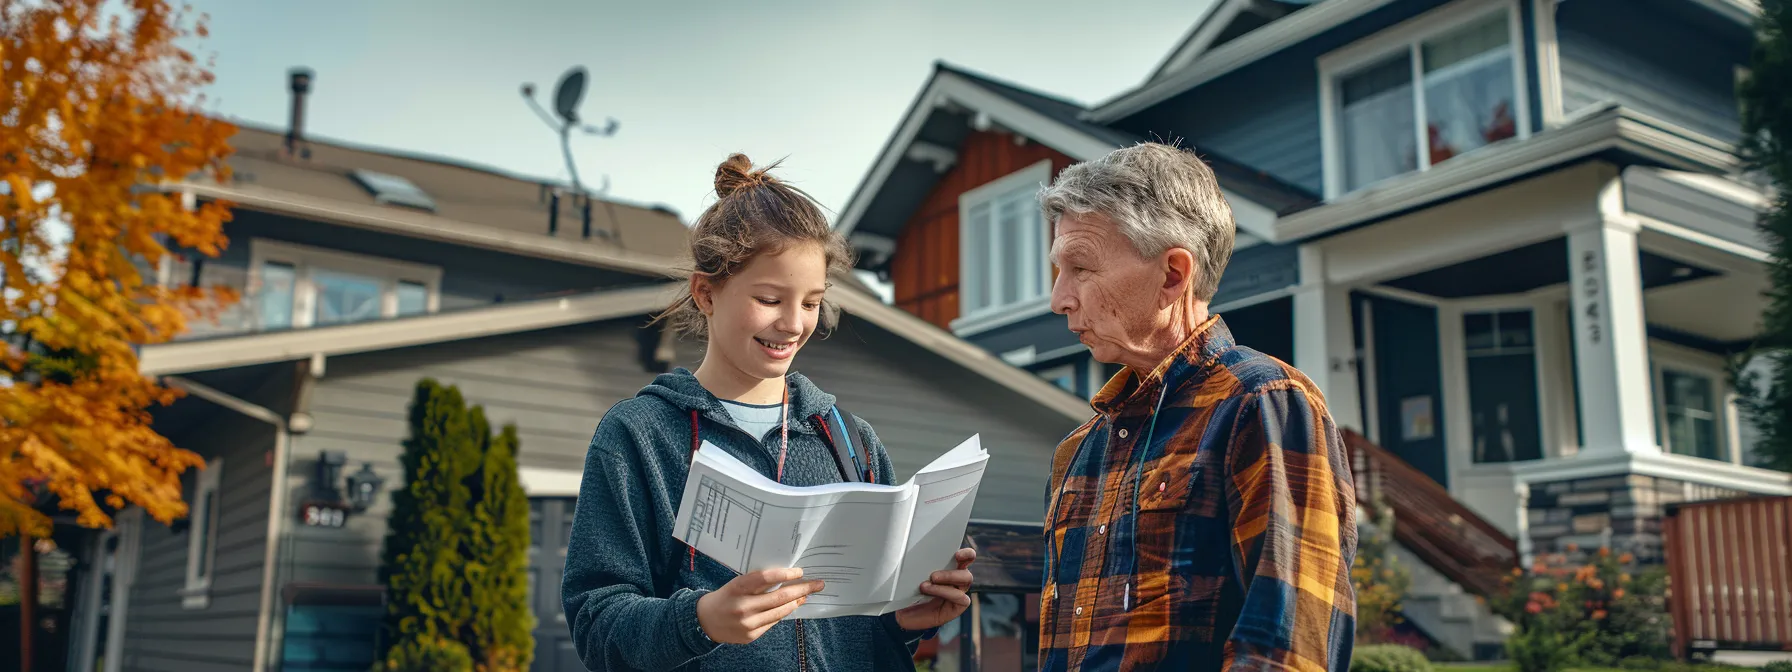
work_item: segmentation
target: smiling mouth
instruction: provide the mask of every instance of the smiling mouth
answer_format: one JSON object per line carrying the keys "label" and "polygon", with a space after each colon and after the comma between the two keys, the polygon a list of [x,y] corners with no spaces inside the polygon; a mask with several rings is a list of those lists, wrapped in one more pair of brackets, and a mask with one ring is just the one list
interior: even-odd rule
{"label": "smiling mouth", "polygon": [[755,338],[756,341],[767,348],[775,351],[782,352],[794,347],[795,342],[774,343],[760,338]]}

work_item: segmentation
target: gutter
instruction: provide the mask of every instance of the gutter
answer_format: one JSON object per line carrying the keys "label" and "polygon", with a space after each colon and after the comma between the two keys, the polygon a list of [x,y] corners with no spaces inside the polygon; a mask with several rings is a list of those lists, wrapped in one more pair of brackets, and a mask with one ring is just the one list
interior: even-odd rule
{"label": "gutter", "polygon": [[1733,170],[1738,164],[1732,149],[1723,143],[1626,108],[1612,106],[1508,146],[1487,148],[1486,154],[1465,156],[1441,167],[1407,175],[1385,185],[1350,194],[1332,202],[1284,216],[1275,223],[1274,242],[1298,241],[1421,208],[1613,149],[1635,153],[1664,164],[1687,170]]}
{"label": "gutter", "polygon": [[269,498],[269,508],[262,578],[257,621],[255,645],[251,670],[257,672],[268,669],[270,633],[280,538],[280,525],[286,497],[287,463],[290,441],[290,435],[284,418],[270,410],[188,379],[176,376],[169,376],[162,379],[164,383],[254,419],[269,423],[275,427],[275,440]]}
{"label": "gutter", "polygon": [[515,232],[434,216],[340,202],[260,187],[229,187],[197,182],[159,184],[156,190],[229,202],[235,207],[321,222],[509,253],[645,275],[677,278],[678,260],[645,253],[604,248],[594,244]]}

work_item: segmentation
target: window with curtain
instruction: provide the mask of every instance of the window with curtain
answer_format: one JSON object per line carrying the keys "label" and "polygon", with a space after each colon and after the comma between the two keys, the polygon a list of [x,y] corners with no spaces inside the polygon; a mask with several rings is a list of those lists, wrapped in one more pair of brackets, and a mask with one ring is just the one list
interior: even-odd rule
{"label": "window with curtain", "polygon": [[1049,178],[1049,172],[1030,168],[965,195],[961,202],[961,276],[960,297],[961,315],[968,317],[998,312],[1008,307],[1041,299],[1049,293],[1049,267],[1047,261],[1047,239],[1043,217],[1036,196],[1040,183]]}
{"label": "window with curtain", "polygon": [[1419,36],[1358,64],[1342,69],[1333,79],[1335,141],[1330,148],[1337,153],[1338,188],[1345,193],[1403,174],[1423,170],[1521,133],[1510,11],[1504,9],[1461,24]]}

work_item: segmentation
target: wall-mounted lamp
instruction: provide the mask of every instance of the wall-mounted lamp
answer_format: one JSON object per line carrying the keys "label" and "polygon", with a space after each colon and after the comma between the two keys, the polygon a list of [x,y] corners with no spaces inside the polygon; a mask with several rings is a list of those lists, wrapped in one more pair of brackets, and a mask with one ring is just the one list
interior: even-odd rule
{"label": "wall-mounted lamp", "polygon": [[[301,504],[301,515],[307,525],[338,527],[345,523],[346,514],[366,512],[376,502],[385,480],[372,470],[371,464],[364,462],[360,470],[343,479],[341,475],[348,457],[344,451],[323,451],[318,455],[312,488],[313,496]],[[339,482],[346,486],[346,493],[337,487]]]}
{"label": "wall-mounted lamp", "polygon": [[364,512],[374,504],[385,480],[372,470],[371,463],[364,463],[360,470],[347,478],[348,498],[350,504],[355,513]]}

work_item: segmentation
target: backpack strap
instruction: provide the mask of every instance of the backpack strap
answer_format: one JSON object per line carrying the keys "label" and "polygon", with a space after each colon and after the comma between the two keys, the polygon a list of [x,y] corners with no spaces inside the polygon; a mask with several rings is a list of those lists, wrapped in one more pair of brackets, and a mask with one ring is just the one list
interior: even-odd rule
{"label": "backpack strap", "polygon": [[[820,430],[823,438],[829,445],[842,478],[847,482],[875,482],[875,474],[869,467],[872,457],[868,454],[869,444],[853,415],[842,411],[836,406],[827,413],[815,415],[812,419]],[[848,424],[849,417],[856,421]]]}

